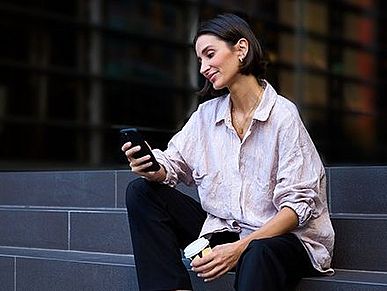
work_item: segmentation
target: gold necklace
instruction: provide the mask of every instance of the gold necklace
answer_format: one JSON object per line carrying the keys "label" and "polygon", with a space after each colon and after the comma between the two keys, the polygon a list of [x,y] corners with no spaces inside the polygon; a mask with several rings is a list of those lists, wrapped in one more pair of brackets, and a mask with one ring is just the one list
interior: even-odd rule
{"label": "gold necklace", "polygon": [[250,109],[248,113],[249,114],[244,115],[244,120],[241,126],[235,116],[235,109],[233,106],[232,111],[232,119],[236,126],[235,127],[237,128],[235,128],[239,135],[243,136],[245,129],[246,125],[248,122],[249,120],[251,123],[252,114],[253,112],[257,107],[261,98],[260,97],[263,90],[261,89],[260,93],[259,93],[256,101]]}

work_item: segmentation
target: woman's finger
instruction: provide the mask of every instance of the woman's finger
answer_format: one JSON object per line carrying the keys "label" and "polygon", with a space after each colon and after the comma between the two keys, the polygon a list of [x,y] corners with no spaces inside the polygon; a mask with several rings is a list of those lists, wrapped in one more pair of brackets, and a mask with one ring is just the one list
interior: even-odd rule
{"label": "woman's finger", "polygon": [[136,159],[132,158],[131,160],[131,164],[133,164],[135,166],[139,166],[149,161],[151,157],[149,156],[151,155],[148,155],[144,156],[140,158]]}
{"label": "woman's finger", "polygon": [[130,161],[134,158],[132,156],[142,148],[139,146],[134,146],[136,147],[129,148],[129,149],[125,151],[125,154],[128,160]]}
{"label": "woman's finger", "polygon": [[130,142],[126,142],[128,143],[123,144],[121,148],[122,151],[125,152],[132,146],[132,143]]}
{"label": "woman's finger", "polygon": [[199,277],[204,279],[204,281],[211,281],[217,278],[218,278],[224,274],[228,271],[228,269],[227,265],[218,265],[211,270],[207,272],[201,273],[198,274]]}
{"label": "woman's finger", "polygon": [[[149,163],[140,164],[135,166],[131,166],[133,172],[137,172],[143,174],[145,170],[153,164],[152,162],[147,162]],[[149,174],[148,172],[147,174]]]}

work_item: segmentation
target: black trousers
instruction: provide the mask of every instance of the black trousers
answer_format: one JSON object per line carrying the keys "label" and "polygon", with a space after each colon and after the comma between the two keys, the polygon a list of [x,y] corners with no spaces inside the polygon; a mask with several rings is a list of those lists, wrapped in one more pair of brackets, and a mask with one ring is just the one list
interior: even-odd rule
{"label": "black trousers", "polygon": [[[198,237],[206,215],[198,202],[173,188],[139,178],[128,184],[126,201],[133,247],[140,290],[163,290],[192,289],[188,272],[182,261],[181,250]],[[288,234],[271,238],[252,241],[242,255],[236,267],[235,289],[242,291],[259,291],[291,290],[303,276],[316,275],[305,249],[296,236],[292,234]],[[212,246],[238,240],[238,235],[231,233],[221,233],[213,235],[210,242]]]}

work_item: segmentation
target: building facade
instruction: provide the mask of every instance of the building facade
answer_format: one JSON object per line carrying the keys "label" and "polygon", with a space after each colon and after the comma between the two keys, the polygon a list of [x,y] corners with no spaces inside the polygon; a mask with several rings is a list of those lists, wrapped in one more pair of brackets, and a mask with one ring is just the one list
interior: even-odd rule
{"label": "building facade", "polygon": [[200,101],[195,93],[202,83],[191,41],[199,21],[223,12],[235,12],[247,18],[263,45],[269,62],[267,78],[280,93],[296,103],[307,127],[326,165],[345,164],[374,164],[387,163],[387,97],[386,93],[387,51],[387,32],[383,29],[387,22],[386,2],[379,0],[274,0],[251,1],[243,0],[70,0],[64,1],[34,0],[0,0],[0,34],[2,38],[0,49],[0,170],[11,169],[81,167],[93,168],[126,166],[120,151],[118,129],[125,127],[139,127],[153,147],[164,148],[169,138],[183,125]]}

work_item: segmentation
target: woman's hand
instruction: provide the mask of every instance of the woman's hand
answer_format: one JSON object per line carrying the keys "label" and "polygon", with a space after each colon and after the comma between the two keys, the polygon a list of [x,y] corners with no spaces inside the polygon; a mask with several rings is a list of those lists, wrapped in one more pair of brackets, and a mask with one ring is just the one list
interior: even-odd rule
{"label": "woman's hand", "polygon": [[141,146],[130,147],[132,146],[131,142],[127,142],[122,146],[121,150],[124,152],[126,156],[132,171],[141,176],[151,181],[158,182],[164,181],[166,177],[166,173],[164,168],[161,164],[160,170],[156,171],[144,172],[145,169],[152,165],[152,163],[150,160],[150,154],[137,159],[132,156],[140,150]]}
{"label": "woman's hand", "polygon": [[223,275],[236,266],[239,259],[245,249],[245,247],[238,240],[237,242],[219,245],[213,248],[211,253],[206,255],[201,258],[197,258],[193,260],[191,264],[192,270],[196,272],[200,278],[203,278],[205,282],[211,281]]}
{"label": "woman's hand", "polygon": [[193,271],[197,272],[199,277],[204,278],[205,281],[210,281],[215,279],[226,273],[228,271],[235,267],[242,254],[252,240],[266,238],[275,236],[290,232],[298,226],[298,217],[294,210],[285,206],[271,219],[260,228],[242,239],[232,243],[220,245],[213,248],[212,252],[200,258],[194,259],[191,264]]}

